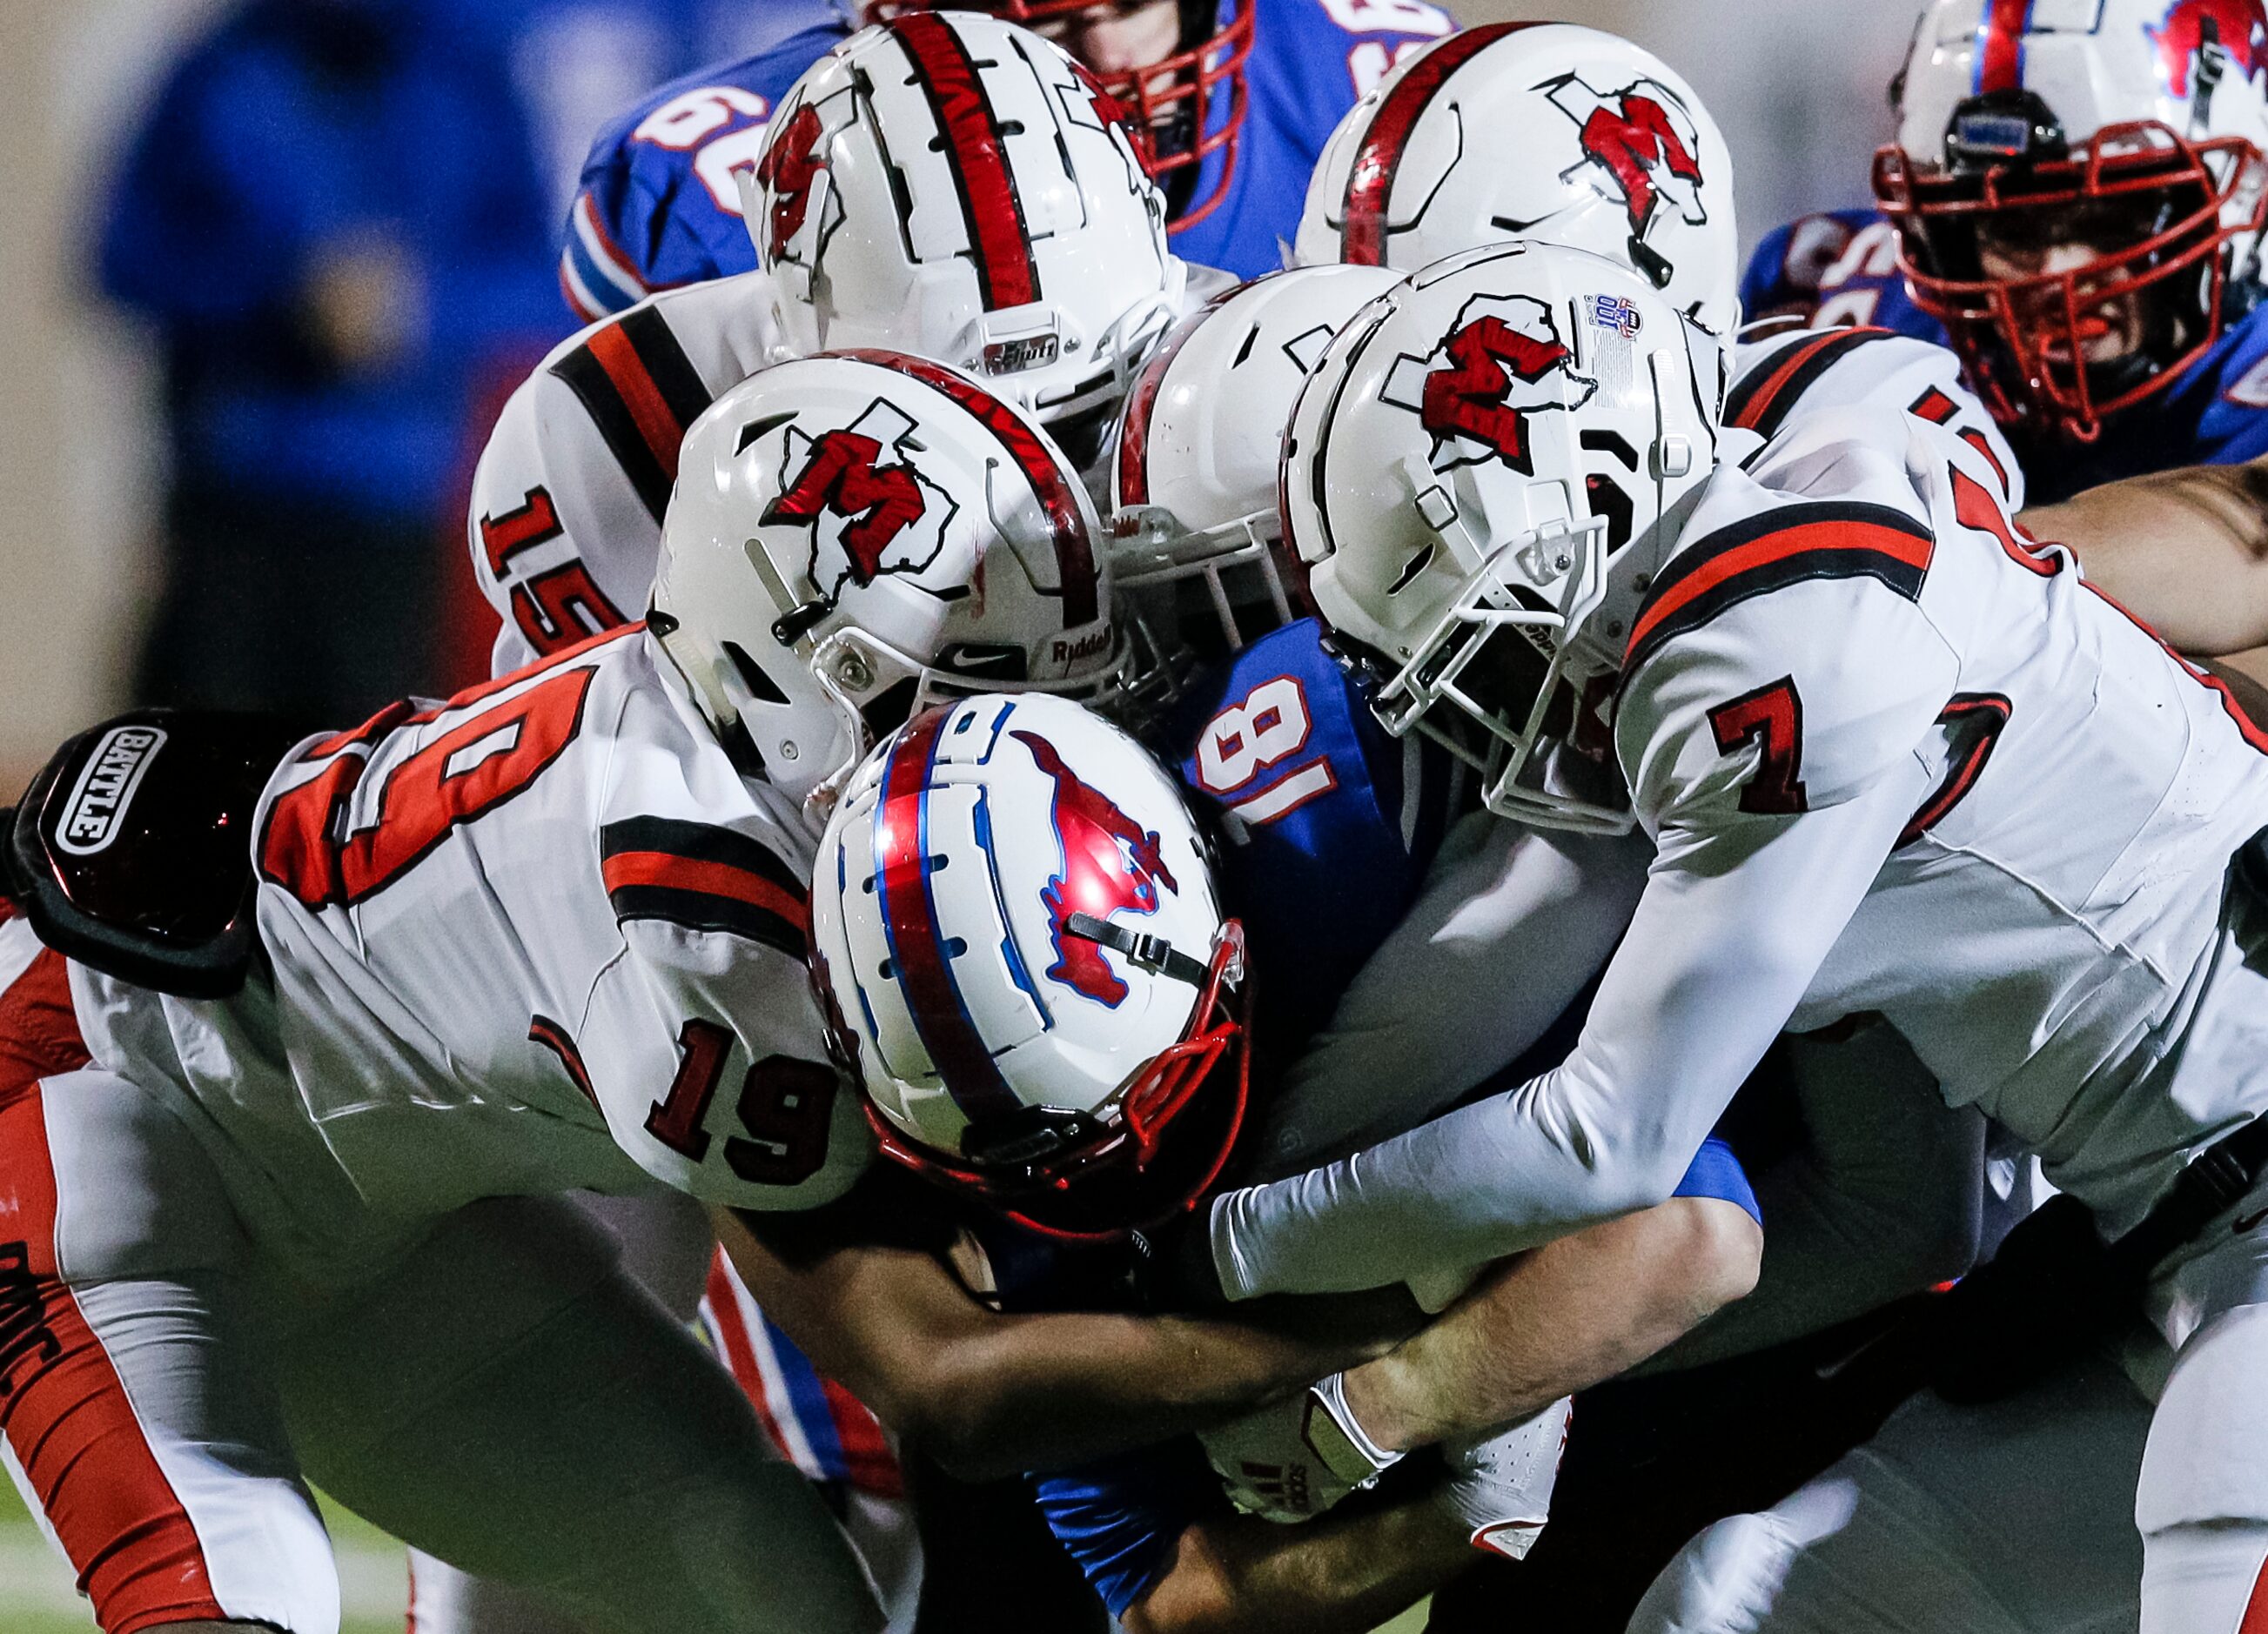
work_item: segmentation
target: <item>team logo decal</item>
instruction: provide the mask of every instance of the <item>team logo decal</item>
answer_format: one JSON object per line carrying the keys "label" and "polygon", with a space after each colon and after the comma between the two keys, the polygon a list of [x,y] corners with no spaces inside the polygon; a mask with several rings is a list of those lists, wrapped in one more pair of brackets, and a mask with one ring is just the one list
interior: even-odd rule
{"label": "team logo decal", "polygon": [[1053,780],[1052,817],[1062,850],[1061,868],[1042,890],[1041,898],[1049,915],[1056,961],[1045,975],[1113,1009],[1129,995],[1129,985],[1110,968],[1098,944],[1066,932],[1070,916],[1082,912],[1107,921],[1120,913],[1154,915],[1160,907],[1159,886],[1178,894],[1178,885],[1161,857],[1159,834],[1143,830],[1107,797],[1078,777],[1049,741],[1037,733],[1019,730],[1009,734],[1027,745],[1040,769]]}
{"label": "team logo decal", "polygon": [[2233,67],[2242,80],[2258,79],[2268,69],[2268,17],[2260,0],[2174,0],[2161,25],[2145,26],[2159,54],[2161,69],[2172,95],[2184,98],[2191,93],[2192,66],[2196,64],[2201,97]]}
{"label": "team logo decal", "polygon": [[820,154],[826,136],[817,109],[808,103],[801,105],[787,124],[770,139],[756,170],[756,180],[770,196],[767,224],[767,261],[775,263],[784,258],[788,245],[803,228],[808,210],[813,186],[826,166]]}
{"label": "team logo decal", "polygon": [[1634,247],[1641,244],[1660,214],[1665,210],[1690,226],[1709,220],[1701,193],[1703,176],[1695,124],[1680,99],[1659,83],[1642,78],[1619,92],[1602,93],[1572,72],[1544,86],[1548,98],[1577,124],[1581,158],[1561,174],[1569,181],[1587,169],[1594,185],[1624,202]]}
{"label": "team logo decal", "polygon": [[1572,352],[1560,337],[1550,307],[1530,296],[1482,296],[1468,300],[1454,328],[1435,352],[1424,357],[1403,355],[1389,373],[1381,395],[1385,402],[1416,412],[1432,441],[1429,463],[1436,473],[1499,459],[1526,475],[1535,471],[1527,416],[1536,412],[1577,408],[1590,399],[1598,382],[1574,372]]}
{"label": "team logo decal", "polygon": [[[832,606],[846,582],[862,589],[885,575],[920,576],[937,560],[958,505],[944,489],[923,476],[906,457],[916,426],[912,418],[887,400],[876,399],[848,429],[829,430],[814,438],[791,425],[787,431],[780,492],[759,518],[764,526],[797,521],[812,525],[808,576],[822,599]],[[885,464],[885,450],[898,457]]]}

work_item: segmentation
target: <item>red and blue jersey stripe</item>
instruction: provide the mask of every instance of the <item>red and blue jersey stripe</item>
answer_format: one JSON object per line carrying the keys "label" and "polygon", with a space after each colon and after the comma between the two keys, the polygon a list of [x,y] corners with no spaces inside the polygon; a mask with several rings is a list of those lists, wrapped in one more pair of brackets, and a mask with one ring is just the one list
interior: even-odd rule
{"label": "red and blue jersey stripe", "polygon": [[843,1483],[879,1497],[902,1497],[903,1474],[892,1440],[874,1415],[840,1384],[823,1376],[785,1333],[763,1314],[719,1248],[712,1261],[699,1317],[711,1344],[734,1376],[783,1455],[814,1482]]}

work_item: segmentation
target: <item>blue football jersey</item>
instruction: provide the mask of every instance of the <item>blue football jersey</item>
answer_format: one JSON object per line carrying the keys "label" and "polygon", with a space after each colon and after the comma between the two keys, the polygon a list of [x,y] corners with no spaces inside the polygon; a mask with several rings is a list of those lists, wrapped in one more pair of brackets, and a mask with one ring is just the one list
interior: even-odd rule
{"label": "blue football jersey", "polygon": [[1176,707],[1165,733],[1191,804],[1212,817],[1221,839],[1219,877],[1229,909],[1243,920],[1262,1011],[1258,1033],[1270,1056],[1284,1061],[1326,1019],[1337,996],[1405,912],[1450,821],[1471,803],[1462,767],[1418,734],[1397,740],[1383,732],[1368,705],[1367,683],[1355,679],[1324,650],[1320,623],[1301,619],[1254,642],[1196,680]]}
{"label": "blue football jersey", "polygon": [[[2239,319],[2169,390],[2105,422],[2100,438],[2086,445],[2058,438],[2051,446],[2019,443],[2033,504],[2051,504],[2106,482],[2184,466],[2242,464],[2268,453],[2268,305]],[[1766,235],[1748,267],[1742,288],[1744,313],[1750,320],[1792,313],[1815,326],[1849,324],[1877,327],[1943,346],[1948,339],[1941,324],[1913,304],[1897,265],[1895,229],[1878,211],[1848,210],[1802,218]]]}
{"label": "blue football jersey", "polygon": [[1912,304],[1898,266],[1895,227],[1879,212],[1861,208],[1808,216],[1774,230],[1762,240],[1746,269],[1740,293],[1743,316],[1748,323],[1780,316],[1799,316],[1808,327],[1874,326],[1943,346],[1948,338],[1942,326]]}
{"label": "blue football jersey", "polygon": [[[559,276],[569,303],[586,323],[624,309],[653,291],[754,269],[757,259],[743,224],[735,173],[756,164],[770,114],[798,77],[850,30],[831,23],[805,30],[755,55],[701,70],[661,88],[602,131],[590,151],[567,224]],[[1256,0],[1254,48],[1247,63],[1248,107],[1233,169],[1219,204],[1195,223],[1172,228],[1172,247],[1183,259],[1250,278],[1278,268],[1296,228],[1308,177],[1336,122],[1403,53],[1454,29],[1449,16],[1425,0]],[[1226,159],[1219,152],[1208,158],[1192,196],[1210,197]]]}
{"label": "blue football jersey", "polygon": [[752,270],[756,258],[743,222],[736,173],[756,165],[772,110],[806,70],[850,32],[843,23],[811,26],[755,55],[696,70],[660,88],[603,129],[591,148],[568,218],[559,278],[568,302],[586,324],[626,309],[655,291]]}
{"label": "blue football jersey", "polygon": [[[1226,192],[1209,214],[1170,230],[1172,248],[1184,260],[1228,271],[1242,280],[1282,268],[1296,232],[1309,178],[1337,123],[1401,55],[1454,30],[1452,18],[1425,0],[1256,0],[1254,47],[1246,66],[1248,109]],[[1190,197],[1209,199],[1218,184],[1226,157],[1217,152],[1204,162]]]}

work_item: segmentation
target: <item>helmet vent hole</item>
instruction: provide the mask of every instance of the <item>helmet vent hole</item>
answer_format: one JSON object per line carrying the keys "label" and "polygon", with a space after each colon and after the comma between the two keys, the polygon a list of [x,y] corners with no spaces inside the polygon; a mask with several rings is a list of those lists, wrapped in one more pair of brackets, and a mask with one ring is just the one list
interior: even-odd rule
{"label": "helmet vent hole", "polygon": [[1407,589],[1431,563],[1437,551],[1437,545],[1429,541],[1415,555],[1388,587],[1388,596],[1398,595]]}
{"label": "helmet vent hole", "polygon": [[751,445],[796,417],[793,410],[755,419],[744,425],[736,441],[734,451],[735,457],[746,453]]}
{"label": "helmet vent hole", "polygon": [[743,684],[756,700],[771,704],[784,705],[789,702],[784,692],[740,644],[728,641],[722,644],[724,651],[733,665]]}

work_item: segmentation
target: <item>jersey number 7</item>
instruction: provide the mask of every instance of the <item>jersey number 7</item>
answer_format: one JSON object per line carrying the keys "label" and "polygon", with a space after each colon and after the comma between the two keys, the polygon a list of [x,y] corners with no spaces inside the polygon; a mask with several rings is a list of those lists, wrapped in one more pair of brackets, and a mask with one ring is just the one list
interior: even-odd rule
{"label": "jersey number 7", "polygon": [[1762,751],[1758,768],[1742,791],[1738,808],[1746,813],[1771,815],[1800,813],[1808,810],[1807,793],[1800,777],[1802,709],[1800,696],[1791,674],[1709,710],[1708,718],[1719,753],[1728,755],[1754,742]]}

